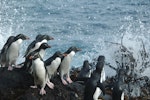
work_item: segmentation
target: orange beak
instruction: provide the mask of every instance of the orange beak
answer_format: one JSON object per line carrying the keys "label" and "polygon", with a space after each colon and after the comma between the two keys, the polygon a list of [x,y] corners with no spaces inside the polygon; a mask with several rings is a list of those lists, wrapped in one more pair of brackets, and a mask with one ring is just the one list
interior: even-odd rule
{"label": "orange beak", "polygon": [[63,56],[67,56],[69,54],[64,53]]}
{"label": "orange beak", "polygon": [[30,56],[29,58],[30,60],[33,59],[33,56]]}

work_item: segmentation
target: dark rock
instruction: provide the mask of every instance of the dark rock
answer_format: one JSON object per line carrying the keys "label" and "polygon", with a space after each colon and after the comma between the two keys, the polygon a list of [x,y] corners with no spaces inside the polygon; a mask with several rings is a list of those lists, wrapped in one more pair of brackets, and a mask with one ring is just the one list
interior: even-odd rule
{"label": "dark rock", "polygon": [[84,86],[80,84],[75,82],[66,86],[62,84],[59,76],[57,75],[51,80],[54,84],[55,85],[54,89],[51,89],[46,86],[45,88],[46,92],[46,95],[41,96],[39,93],[40,89],[39,88],[35,89],[29,87],[32,85],[33,85],[33,79],[32,75],[20,69],[15,69],[12,71],[8,71],[7,68],[2,68],[1,66],[0,71],[0,100],[82,100],[83,96],[83,92]]}

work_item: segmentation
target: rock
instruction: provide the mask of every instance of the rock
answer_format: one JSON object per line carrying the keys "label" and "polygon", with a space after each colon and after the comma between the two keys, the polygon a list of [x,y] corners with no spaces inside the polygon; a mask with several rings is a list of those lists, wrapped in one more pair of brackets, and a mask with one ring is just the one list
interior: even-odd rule
{"label": "rock", "polygon": [[51,80],[54,84],[55,85],[54,89],[47,88],[49,87],[47,86],[45,87],[46,93],[46,95],[42,96],[39,93],[40,88],[34,89],[29,87],[32,85],[33,85],[33,79],[32,75],[27,72],[24,71],[20,69],[15,69],[12,71],[8,71],[7,68],[2,68],[1,66],[0,71],[0,100],[50,100],[82,100],[83,96],[83,94],[84,86],[76,82],[73,83],[68,85],[69,86],[64,86],[61,82],[60,77],[57,75]]}

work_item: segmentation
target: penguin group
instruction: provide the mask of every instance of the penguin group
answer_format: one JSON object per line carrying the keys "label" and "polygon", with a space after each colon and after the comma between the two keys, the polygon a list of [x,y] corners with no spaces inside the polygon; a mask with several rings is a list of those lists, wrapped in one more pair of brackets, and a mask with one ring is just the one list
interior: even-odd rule
{"label": "penguin group", "polygon": [[84,81],[85,86],[84,93],[84,100],[98,100],[98,99],[101,94],[105,95],[105,87],[103,83],[104,80],[105,82],[105,73],[104,69],[105,57],[101,55],[100,55],[97,60],[97,62],[95,66],[96,69],[92,72],[92,67],[91,69],[90,64],[88,60],[85,60],[83,64],[83,66],[80,72],[77,77],[77,81]]}
{"label": "penguin group", "polygon": [[[23,41],[23,40],[27,40],[30,38],[29,37],[23,34],[17,34],[19,35],[9,37],[6,42],[2,48],[0,52],[0,63],[1,67],[8,67],[9,72],[15,68],[19,68],[29,73],[33,76],[34,80],[34,85],[30,87],[32,88],[36,88],[40,85],[40,89],[39,94],[42,95],[46,94],[45,88],[46,84],[50,89],[54,89],[55,85],[54,84],[51,80],[53,75],[58,74],[63,85],[67,85],[73,82],[70,76],[71,63],[74,55],[78,52],[82,50],[81,49],[74,46],[69,47],[65,52],[57,51],[53,54],[48,56],[50,57],[45,60],[44,59],[46,50],[51,48],[51,45],[47,44],[49,40],[54,40],[54,38],[48,35],[43,34],[45,35],[40,34],[35,37],[35,40],[32,41],[27,48],[24,55],[25,60],[24,62],[20,64],[16,64],[17,60],[18,60],[20,48]],[[104,96],[106,92],[105,91],[105,85],[104,83],[106,79],[104,66],[105,64],[105,56],[101,55],[97,58],[94,71],[93,69],[90,62],[87,60],[84,61],[81,69],[78,75],[75,80],[77,82],[82,80],[85,86],[84,91],[84,95],[83,99],[86,100],[98,100],[99,96]],[[114,84],[112,99],[115,100],[124,100],[124,93],[122,89],[120,89],[122,71],[120,71],[120,73],[118,77],[118,81]]]}
{"label": "penguin group", "polygon": [[124,72],[126,71],[120,70],[119,72],[118,81],[111,86],[112,88],[112,98],[110,99],[109,97],[105,96],[106,92],[105,89],[106,91],[105,83],[106,79],[105,72],[104,64],[105,66],[105,56],[101,55],[96,59],[96,63],[94,67],[94,71],[92,67],[93,65],[87,60],[86,59],[83,63],[83,65],[75,81],[80,82],[80,83],[83,82],[85,86],[84,91],[84,95],[83,100],[99,100],[100,95],[103,99],[101,100],[125,100],[124,97],[124,90],[120,87],[122,82],[123,82],[122,77],[124,76]]}
{"label": "penguin group", "polygon": [[34,80],[34,85],[30,87],[33,88],[37,88],[37,86],[40,86],[40,90],[39,94],[43,95],[46,94],[45,88],[46,84],[49,88],[54,89],[54,83],[51,82],[51,77],[58,71],[61,78],[62,83],[65,85],[66,85],[73,82],[72,81],[70,77],[70,68],[72,59],[76,52],[81,51],[81,49],[74,46],[72,46],[65,51],[67,52],[62,53],[61,51],[57,51],[51,56],[48,59],[44,60],[42,59],[44,58],[46,49],[51,48],[51,47],[48,43],[49,40],[54,40],[54,38],[48,35],[43,35],[41,34],[37,35],[34,41],[30,43],[25,52],[24,59],[25,57],[25,61],[22,63],[17,65],[16,62],[19,56],[19,53],[21,45],[23,40],[26,40],[30,38],[23,34],[20,34],[15,36],[10,36],[7,40],[2,49],[0,52],[0,61],[1,67],[8,67],[8,70],[13,70],[13,68],[19,68],[22,70],[29,72],[33,76]]}

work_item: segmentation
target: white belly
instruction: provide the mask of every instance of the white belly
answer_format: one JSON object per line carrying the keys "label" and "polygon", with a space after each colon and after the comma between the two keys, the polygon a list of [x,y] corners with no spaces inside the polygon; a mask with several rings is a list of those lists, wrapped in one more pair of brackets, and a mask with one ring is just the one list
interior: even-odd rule
{"label": "white belly", "polygon": [[39,53],[41,57],[43,59],[45,54],[45,50],[42,49],[42,51],[41,49]]}
{"label": "white belly", "polygon": [[65,57],[62,62],[60,68],[61,72],[62,70],[64,74],[67,74],[70,68],[70,66],[71,58],[69,57]]}
{"label": "white belly", "polygon": [[38,80],[43,81],[45,81],[46,76],[46,72],[43,61],[41,61],[38,57],[37,59],[33,61],[33,72],[36,76],[38,79]]}
{"label": "white belly", "polygon": [[60,71],[64,73],[65,74],[67,74],[69,72],[70,68],[70,66],[72,58],[75,54],[75,52],[73,51],[65,57],[64,58],[62,62],[61,63],[60,67]]}
{"label": "white belly", "polygon": [[53,75],[55,73],[61,62],[61,59],[60,58],[56,58],[55,60],[50,63],[52,64],[46,67],[48,71],[49,75]]}
{"label": "white belly", "polygon": [[12,43],[8,49],[7,56],[7,60],[9,60],[9,62],[16,61],[19,55],[19,52],[20,46],[22,42],[22,40],[20,39],[16,41],[17,42]]}
{"label": "white belly", "polygon": [[124,91],[121,96],[121,100],[124,100]]}
{"label": "white belly", "polygon": [[94,100],[98,100],[98,98],[100,95],[102,91],[101,90],[99,87],[97,87],[95,92],[93,96],[93,98]]}
{"label": "white belly", "polygon": [[101,83],[105,81],[106,79],[105,75],[105,71],[103,67],[101,74],[101,78],[100,81]]}

